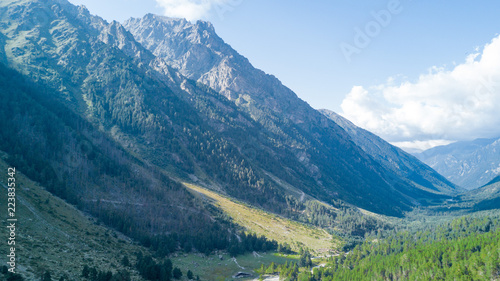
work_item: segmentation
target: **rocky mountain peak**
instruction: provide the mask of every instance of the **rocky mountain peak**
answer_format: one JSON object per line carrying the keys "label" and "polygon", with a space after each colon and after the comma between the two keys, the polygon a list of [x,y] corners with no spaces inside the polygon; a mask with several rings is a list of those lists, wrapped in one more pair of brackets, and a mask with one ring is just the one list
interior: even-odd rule
{"label": "rocky mountain peak", "polygon": [[[275,112],[291,112],[287,117],[302,122],[304,118],[303,111],[311,109],[308,105],[297,97],[295,93],[286,87],[275,77],[253,67],[251,63],[246,58],[242,56],[216,34],[212,24],[204,21],[199,21],[194,24],[157,16],[150,15],[140,19],[130,19],[124,23],[124,27],[132,33],[136,40],[157,56],[163,58],[187,77],[209,86],[229,99],[239,104],[251,104],[251,99],[265,104]],[[299,106],[288,107],[300,104]]]}
{"label": "rocky mountain peak", "polygon": [[139,59],[144,62],[148,62],[154,59],[154,55],[143,47],[142,45],[137,43],[134,39],[133,35],[128,32],[121,24],[116,21],[112,21],[109,25],[102,26],[101,32],[98,38],[104,43],[109,45],[114,46],[123,51],[131,57],[135,57]]}
{"label": "rocky mountain peak", "polygon": [[195,25],[197,27],[201,30],[202,30],[207,33],[214,34],[215,34],[215,29],[211,22],[207,21],[198,20]]}

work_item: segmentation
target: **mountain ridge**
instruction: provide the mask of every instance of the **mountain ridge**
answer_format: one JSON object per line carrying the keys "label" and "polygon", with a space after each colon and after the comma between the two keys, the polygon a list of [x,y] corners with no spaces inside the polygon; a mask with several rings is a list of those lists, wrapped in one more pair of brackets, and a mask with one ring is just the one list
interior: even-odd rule
{"label": "mountain ridge", "polygon": [[[216,72],[217,87],[211,88],[210,80],[194,81],[174,68],[176,59],[160,56],[148,50],[117,22],[108,23],[84,9],[62,1],[26,1],[4,2],[0,5],[2,24],[0,31],[6,36],[5,53],[10,65],[37,80],[42,81],[53,88],[58,100],[75,111],[108,135],[128,152],[133,153],[143,161],[187,178],[193,176],[230,195],[278,213],[289,213],[293,204],[287,199],[290,194],[277,183],[269,174],[296,187],[311,196],[327,202],[340,199],[371,211],[399,216],[416,204],[424,203],[435,195],[416,188],[379,164],[351,141],[351,137],[339,126],[312,108],[272,76],[253,68],[246,58],[239,55],[216,35],[212,25],[204,22],[192,24],[182,20],[156,21],[160,27],[167,22],[180,24],[178,37],[170,36],[171,40],[183,44],[173,55],[185,57],[178,63],[188,71],[200,58],[211,71],[221,65],[232,63],[240,68],[222,67],[233,79],[231,83],[222,76],[225,72]],[[32,21],[40,14],[46,19],[40,23]],[[231,54],[220,53],[216,56],[217,45]],[[144,19],[155,20],[157,16],[148,15]],[[291,197],[291,201],[299,201],[300,197]],[[204,59],[207,55],[215,59]]]}

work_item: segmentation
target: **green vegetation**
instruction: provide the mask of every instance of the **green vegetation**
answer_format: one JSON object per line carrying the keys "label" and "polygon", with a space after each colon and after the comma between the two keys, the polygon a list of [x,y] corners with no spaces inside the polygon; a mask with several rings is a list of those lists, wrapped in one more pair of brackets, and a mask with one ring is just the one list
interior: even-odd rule
{"label": "green vegetation", "polygon": [[[16,231],[16,252],[20,257],[16,267],[25,280],[39,280],[49,269],[52,280],[59,280],[65,278],[64,280],[80,280],[80,276],[84,267],[94,268],[98,271],[112,272],[113,276],[121,272],[127,272],[137,280],[144,280],[138,277],[138,273],[127,266],[121,265],[120,261],[124,255],[134,257],[133,253],[140,251],[149,252],[148,250],[132,242],[129,238],[114,230],[105,227],[92,218],[48,192],[41,186],[26,178],[18,169],[16,175],[16,215],[20,227]],[[7,193],[4,186],[7,182],[6,172],[9,165],[4,161],[6,154],[0,152],[0,202],[7,202]],[[5,276],[9,280],[22,280],[9,275],[1,270],[0,275],[0,281]],[[3,219],[7,217],[7,208],[0,208],[0,217]],[[0,255],[0,264],[6,264],[6,255]],[[130,262],[135,263],[135,258]]]}
{"label": "green vegetation", "polygon": [[169,281],[173,279],[171,278],[179,279],[182,274],[179,268],[173,268],[173,265],[170,259],[166,259],[162,262],[158,263],[154,260],[152,256],[144,256],[142,252],[137,253],[137,259],[136,268],[142,277],[147,280],[158,281]]}
{"label": "green vegetation", "polygon": [[500,276],[500,214],[485,213],[472,216],[461,217],[437,226],[431,224],[427,229],[396,231],[389,232],[386,236],[380,235],[372,237],[348,253],[330,258],[325,267],[315,268],[311,273],[309,265],[303,269],[297,263],[279,267],[277,271],[284,280],[497,280]]}
{"label": "green vegetation", "polygon": [[[241,203],[218,194],[217,193],[192,184],[185,183],[184,185],[201,195],[208,197],[211,202],[222,210],[229,216],[234,223],[245,228],[247,231],[255,233],[277,241],[291,245],[294,250],[298,251],[300,247],[305,247],[317,252],[325,252],[335,247],[333,243],[333,237],[324,230],[320,228],[316,228],[287,219],[278,216]],[[339,241],[334,242],[339,244]]]}
{"label": "green vegetation", "polygon": [[[257,271],[261,276],[266,275],[274,275],[278,274],[281,280],[298,280],[303,280],[299,278],[306,276],[308,276],[303,274],[311,269],[313,265],[310,253],[306,250],[300,249],[300,253],[298,261],[294,261],[289,263],[288,261],[283,264],[276,264],[273,262],[266,268],[262,263],[261,267]],[[302,271],[302,273],[299,272]]]}
{"label": "green vegetation", "polygon": [[451,280],[457,278],[461,280],[492,280],[500,276],[500,217],[486,217],[461,217],[440,226],[416,232],[406,231],[395,232],[385,238],[368,241],[357,247],[345,257],[337,257],[331,263],[332,268],[324,271],[324,276],[332,276],[331,280],[382,280],[388,278],[398,280]]}

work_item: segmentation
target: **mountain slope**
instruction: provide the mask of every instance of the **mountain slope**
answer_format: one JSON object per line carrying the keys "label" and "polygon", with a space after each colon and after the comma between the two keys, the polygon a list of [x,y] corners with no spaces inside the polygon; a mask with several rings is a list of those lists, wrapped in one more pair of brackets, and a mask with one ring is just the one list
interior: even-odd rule
{"label": "mountain slope", "polygon": [[[45,188],[27,179],[18,169],[15,175],[17,185],[16,194],[16,216],[18,220],[16,235],[17,272],[21,274],[28,280],[38,280],[46,270],[50,270],[54,281],[66,275],[66,280],[81,280],[81,273],[84,266],[95,267],[99,270],[111,271],[115,274],[124,270],[130,273],[134,280],[143,280],[136,271],[120,264],[125,255],[134,262],[135,253],[141,251],[145,253],[149,252],[146,248],[139,246],[117,231],[104,227],[94,219],[84,214],[57,197],[46,191]],[[4,160],[0,159],[0,200],[7,202],[7,177],[6,171],[9,166]],[[7,218],[7,208],[2,208],[0,212],[1,218]],[[0,262],[4,265],[8,264],[6,255],[0,255]],[[3,159],[6,153],[0,152]]]}
{"label": "mountain slope", "polygon": [[457,190],[455,186],[435,171],[411,155],[396,147],[388,143],[379,137],[370,132],[356,126],[348,120],[330,110],[323,109],[319,111],[342,127],[351,137],[354,142],[383,166],[397,174],[401,177],[417,184],[421,187],[433,192],[437,192],[446,194],[455,192]]}
{"label": "mountain slope", "polygon": [[470,191],[467,197],[472,197],[476,202],[473,207],[473,210],[481,210],[500,209],[500,176],[497,176],[485,185],[477,189]]}
{"label": "mountain slope", "polygon": [[316,253],[326,252],[330,249],[334,249],[338,248],[339,241],[323,229],[319,228],[314,228],[307,225],[289,220],[245,205],[198,186],[190,184],[184,184],[191,190],[206,200],[212,201],[224,211],[235,222],[239,225],[245,226],[247,230],[258,235],[263,235],[271,239],[289,244],[295,251],[299,251],[300,246],[305,247]]}
{"label": "mountain slope", "polygon": [[52,96],[53,92],[39,84],[35,84],[19,74],[0,63],[0,96],[3,101],[0,105],[0,118],[5,121],[0,136],[0,150],[7,153],[7,162],[29,178],[47,187],[47,190],[71,203],[125,234],[140,240],[161,233],[186,233],[190,235],[212,229],[216,212],[210,212],[179,184],[162,174],[160,170],[130,155],[105,134],[94,128],[91,124],[62,105]]}
{"label": "mountain slope", "polygon": [[[291,217],[302,212],[300,198],[311,198],[297,188],[315,180],[302,175],[303,166],[289,150],[279,147],[274,135],[221,95],[180,75],[135,42],[127,40],[127,32],[116,23],[109,23],[63,1],[13,1],[0,3],[3,52],[9,65],[23,72],[29,79],[0,64],[0,81],[3,103],[0,111],[3,120],[13,120],[5,125],[1,135],[1,149],[9,153],[8,162],[17,167],[30,178],[46,186],[48,190],[119,230],[164,254],[184,247],[206,252],[227,247],[227,242],[235,237],[220,211],[199,201],[182,187],[165,175],[164,171],[195,181],[263,208]],[[394,210],[378,204],[372,209],[399,214],[400,203],[396,202]],[[275,156],[291,158],[287,166],[280,165]],[[289,188],[285,182],[298,178],[297,187]],[[31,20],[40,16],[45,18],[38,23]]]}
{"label": "mountain slope", "polygon": [[[125,22],[124,27],[131,32],[137,40],[157,56],[164,59],[172,66],[188,77],[206,85],[222,94],[247,113],[264,128],[273,133],[274,137],[295,157],[279,162],[287,164],[299,160],[300,164],[294,170],[305,169],[306,174],[313,178],[314,189],[309,188],[308,192],[320,197],[326,192],[331,196],[337,196],[351,203],[373,210],[374,206],[371,198],[384,201],[389,198],[408,206],[414,205],[417,199],[434,197],[427,192],[415,187],[407,182],[399,180],[399,176],[376,163],[362,150],[351,142],[350,137],[343,129],[298,98],[292,91],[281,84],[278,79],[255,68],[244,58],[218,37],[210,23],[199,21],[195,25],[183,20],[167,18],[149,14],[141,19],[131,19]],[[296,179],[293,183],[300,184]]]}
{"label": "mountain slope", "polygon": [[500,173],[500,139],[479,139],[472,141],[465,141],[453,143],[445,146],[435,147],[415,155],[419,159],[433,168],[444,176],[449,180],[467,189],[472,189],[477,188],[486,184]]}

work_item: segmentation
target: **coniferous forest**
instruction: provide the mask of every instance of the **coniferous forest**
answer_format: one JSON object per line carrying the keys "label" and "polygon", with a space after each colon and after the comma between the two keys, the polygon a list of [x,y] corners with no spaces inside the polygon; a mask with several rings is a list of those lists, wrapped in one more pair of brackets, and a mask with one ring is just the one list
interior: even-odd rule
{"label": "coniferous forest", "polygon": [[425,280],[497,280],[500,276],[500,218],[498,213],[464,216],[440,225],[431,225],[415,229],[395,230],[368,237],[365,242],[356,246],[350,251],[328,258],[323,267],[304,266],[299,263],[292,263],[279,266],[271,265],[261,270],[261,274],[270,273],[278,274],[282,280]]}

